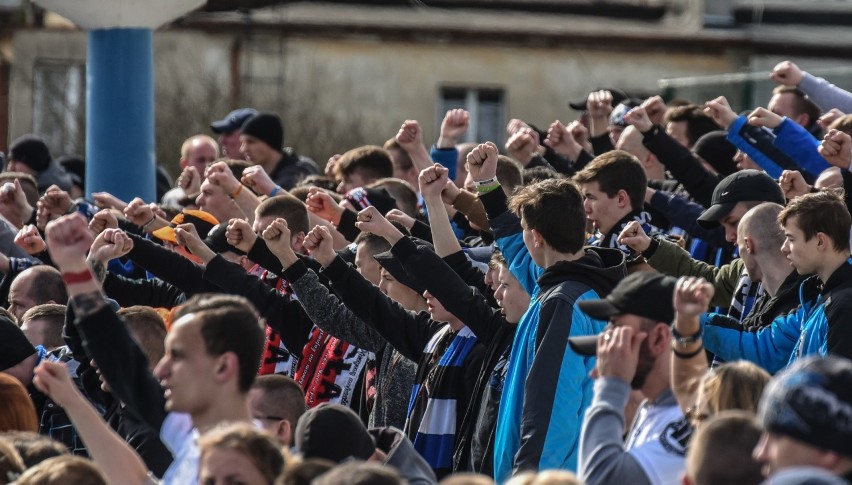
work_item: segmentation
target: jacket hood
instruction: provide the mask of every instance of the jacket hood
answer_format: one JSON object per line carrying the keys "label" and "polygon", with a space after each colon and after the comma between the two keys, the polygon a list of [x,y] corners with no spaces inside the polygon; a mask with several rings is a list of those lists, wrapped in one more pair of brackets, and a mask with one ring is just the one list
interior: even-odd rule
{"label": "jacket hood", "polygon": [[539,287],[543,289],[548,288],[569,279],[573,279],[585,282],[595,290],[601,298],[605,297],[619,281],[627,276],[625,253],[617,249],[596,247],[584,247],[585,254],[579,259],[574,261],[561,261],[547,268],[538,280]]}
{"label": "jacket hood", "polygon": [[417,452],[410,441],[401,430],[393,427],[386,427],[382,428],[372,428],[367,431],[375,440],[377,448],[387,455],[387,459],[383,464],[394,468],[412,485],[433,485],[437,483],[437,478],[429,465]]}

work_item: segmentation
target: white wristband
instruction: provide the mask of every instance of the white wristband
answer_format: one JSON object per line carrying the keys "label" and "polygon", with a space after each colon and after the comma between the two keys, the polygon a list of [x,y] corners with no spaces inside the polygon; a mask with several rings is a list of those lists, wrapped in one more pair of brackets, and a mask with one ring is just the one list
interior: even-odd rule
{"label": "white wristband", "polygon": [[495,176],[490,179],[485,180],[481,181],[474,181],[474,185],[477,187],[485,186],[489,186],[498,183],[498,180],[496,176]]}

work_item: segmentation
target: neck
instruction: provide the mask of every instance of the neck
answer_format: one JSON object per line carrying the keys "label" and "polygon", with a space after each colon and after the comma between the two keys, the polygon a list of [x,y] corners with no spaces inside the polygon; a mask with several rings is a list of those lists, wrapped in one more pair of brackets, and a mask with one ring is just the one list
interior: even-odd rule
{"label": "neck", "polygon": [[269,158],[263,161],[258,163],[258,165],[261,165],[263,169],[267,174],[271,174],[283,156],[283,153],[275,151]]}
{"label": "neck", "polygon": [[549,246],[545,245],[543,256],[544,267],[545,269],[559,262],[568,261],[576,261],[585,255],[584,251],[582,248],[578,251],[574,253],[561,253]]}
{"label": "neck", "polygon": [[825,263],[817,272],[818,276],[823,283],[826,283],[833,273],[844,264],[846,263],[850,256],[848,250],[841,253],[833,252],[826,256]]}
{"label": "neck", "polygon": [[604,231],[603,227],[599,228],[600,232],[605,236],[611,235],[609,234],[616,229],[620,222],[630,215],[634,212],[630,207],[626,207],[621,213],[617,215],[618,219],[614,220]]}
{"label": "neck", "polygon": [[465,327],[465,325],[462,321],[457,318],[453,317],[448,322],[451,328],[454,332],[457,332],[461,330]]}
{"label": "neck", "polygon": [[192,414],[193,424],[202,434],[221,422],[250,422],[251,420],[248,408],[248,403],[247,396],[242,393],[235,393],[229,396],[219,396],[213,401],[209,407],[202,412]]}
{"label": "neck", "polygon": [[658,357],[653,369],[648,375],[644,384],[641,389],[642,393],[651,401],[655,401],[658,398],[671,387],[671,372],[670,367],[671,358],[669,350]]}
{"label": "neck", "polygon": [[762,276],[761,282],[766,293],[771,297],[775,296],[786,278],[791,274],[786,259],[785,260],[773,261],[766,265],[760,264]]}

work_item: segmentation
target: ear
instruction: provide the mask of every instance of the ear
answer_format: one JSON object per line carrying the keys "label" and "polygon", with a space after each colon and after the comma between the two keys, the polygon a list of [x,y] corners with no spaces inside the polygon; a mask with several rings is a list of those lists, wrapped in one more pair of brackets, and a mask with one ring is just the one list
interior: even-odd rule
{"label": "ear", "polygon": [[180,164],[181,169],[185,169],[187,167],[188,163],[186,159],[185,158],[181,158],[179,161],[179,166]]}
{"label": "ear", "polygon": [[624,189],[620,189],[617,194],[616,197],[617,204],[619,208],[631,207],[631,202],[629,194]]}
{"label": "ear", "polygon": [[829,236],[822,232],[817,232],[815,236],[817,240],[817,251],[824,251],[829,250],[833,248],[832,242]]}
{"label": "ear", "polygon": [[236,381],[239,368],[239,362],[235,352],[225,352],[216,359],[214,371],[214,377],[217,382],[223,383],[232,380]]}
{"label": "ear", "polygon": [[669,325],[665,324],[656,324],[653,328],[647,338],[649,347],[655,355],[659,355],[666,351],[671,345],[671,331]]}
{"label": "ear", "polygon": [[799,115],[793,121],[797,124],[801,126],[807,126],[809,125],[811,120],[810,119],[809,115],[805,113],[803,113]]}
{"label": "ear", "polygon": [[293,428],[289,420],[284,420],[280,421],[276,430],[276,436],[281,443],[288,447],[292,441],[292,434]]}
{"label": "ear", "polygon": [[743,240],[745,244],[747,252],[750,254],[754,254],[756,250],[756,245],[754,240],[749,236],[744,236]]}
{"label": "ear", "polygon": [[544,247],[545,243],[545,241],[542,235],[539,231],[535,229],[531,229],[531,232],[533,236],[533,240],[536,247]]}

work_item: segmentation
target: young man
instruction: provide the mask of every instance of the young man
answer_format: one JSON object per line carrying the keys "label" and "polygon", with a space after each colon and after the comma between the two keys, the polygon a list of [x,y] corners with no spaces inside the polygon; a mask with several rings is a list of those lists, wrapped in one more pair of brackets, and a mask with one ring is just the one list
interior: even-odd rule
{"label": "young man", "polygon": [[515,472],[554,468],[576,470],[578,430],[582,414],[593,396],[589,376],[594,360],[581,357],[567,350],[565,343],[568,336],[597,334],[606,324],[577,310],[578,301],[607,294],[626,273],[623,254],[616,250],[600,248],[584,248],[585,230],[582,196],[571,181],[565,179],[545,181],[520,189],[508,203],[496,177],[497,147],[489,143],[480,145],[468,155],[468,168],[485,207],[498,245],[515,276],[531,297],[530,305],[519,322],[511,352],[498,413],[494,450],[496,481],[503,482]]}
{"label": "young man", "polygon": [[230,112],[224,119],[211,122],[210,127],[213,132],[218,136],[218,142],[221,147],[223,156],[228,158],[241,160],[245,158],[244,154],[240,151],[241,140],[240,142],[241,127],[247,120],[257,114],[257,110],[250,108],[240,108]]}
{"label": "young man", "polygon": [[[840,195],[829,190],[805,195],[793,200],[778,216],[778,222],[784,226],[785,240],[782,251],[799,274],[814,274],[802,283],[799,291],[801,305],[796,311],[778,317],[768,326],[756,332],[748,332],[715,324],[708,314],[702,318],[704,344],[710,351],[726,360],[747,359],[774,373],[805,355],[816,354],[821,355],[834,354],[852,358],[852,337],[845,320],[852,310],[852,265],[847,261],[850,256],[849,237],[852,219]],[[689,320],[681,332],[685,335],[696,335],[702,332],[697,320]]]}
{"label": "young man", "polygon": [[389,153],[380,147],[367,145],[355,148],[344,153],[335,165],[336,176],[341,181],[337,188],[338,193],[344,194],[355,188],[362,187],[380,179],[394,176],[394,169],[392,160]]}
{"label": "young man", "polygon": [[240,151],[248,161],[255,165],[260,165],[273,181],[279,186],[286,190],[293,188],[298,182],[310,175],[319,174],[318,166],[312,160],[300,157],[289,147],[283,147],[284,132],[281,120],[277,115],[268,113],[258,113],[246,120],[242,126],[239,138],[241,143]]}
{"label": "young man", "polygon": [[830,356],[825,358],[810,357],[799,361],[773,379],[763,394],[758,411],[763,430],[763,434],[753,453],[754,458],[763,464],[771,483],[774,476],[796,467],[814,467],[823,469],[847,481],[852,480],[852,430],[849,425],[852,420],[852,364],[846,359]]}
{"label": "young man", "polygon": [[597,157],[582,170],[575,175],[573,179],[579,186],[584,198],[583,206],[587,220],[593,227],[594,234],[590,244],[594,246],[619,249],[629,254],[631,250],[618,242],[618,236],[626,225],[633,220],[642,224],[647,233],[659,233],[659,229],[651,224],[651,215],[643,210],[647,183],[647,178],[643,165],[632,155],[622,150],[613,150]]}
{"label": "young man", "polygon": [[[651,272],[637,272],[621,281],[605,299],[579,301],[580,308],[595,318],[608,319],[611,325],[594,340],[585,339],[591,346],[577,345],[576,341],[569,341],[576,352],[587,354],[596,346],[597,357],[594,399],[586,412],[580,442],[580,462],[579,473],[584,483],[607,484],[637,484],[676,483],[684,467],[684,460],[691,430],[671,390],[671,364],[672,332],[669,326],[675,315],[671,303],[676,279]],[[638,410],[632,426],[624,440],[624,412],[631,390],[640,390],[647,399]]]}
{"label": "young man", "polygon": [[107,303],[86,262],[85,254],[94,239],[84,218],[77,213],[52,221],[47,228],[47,241],[53,260],[63,274],[76,315],[75,323],[88,350],[114,395],[152,428],[160,431],[161,438],[176,457],[164,476],[164,483],[197,483],[199,451],[196,442],[198,435],[224,421],[250,421],[247,395],[258,369],[264,342],[264,330],[259,316],[243,298],[229,296],[203,296],[190,300],[178,313],[166,340],[166,354],[151,374],[144,355],[119,318]]}

